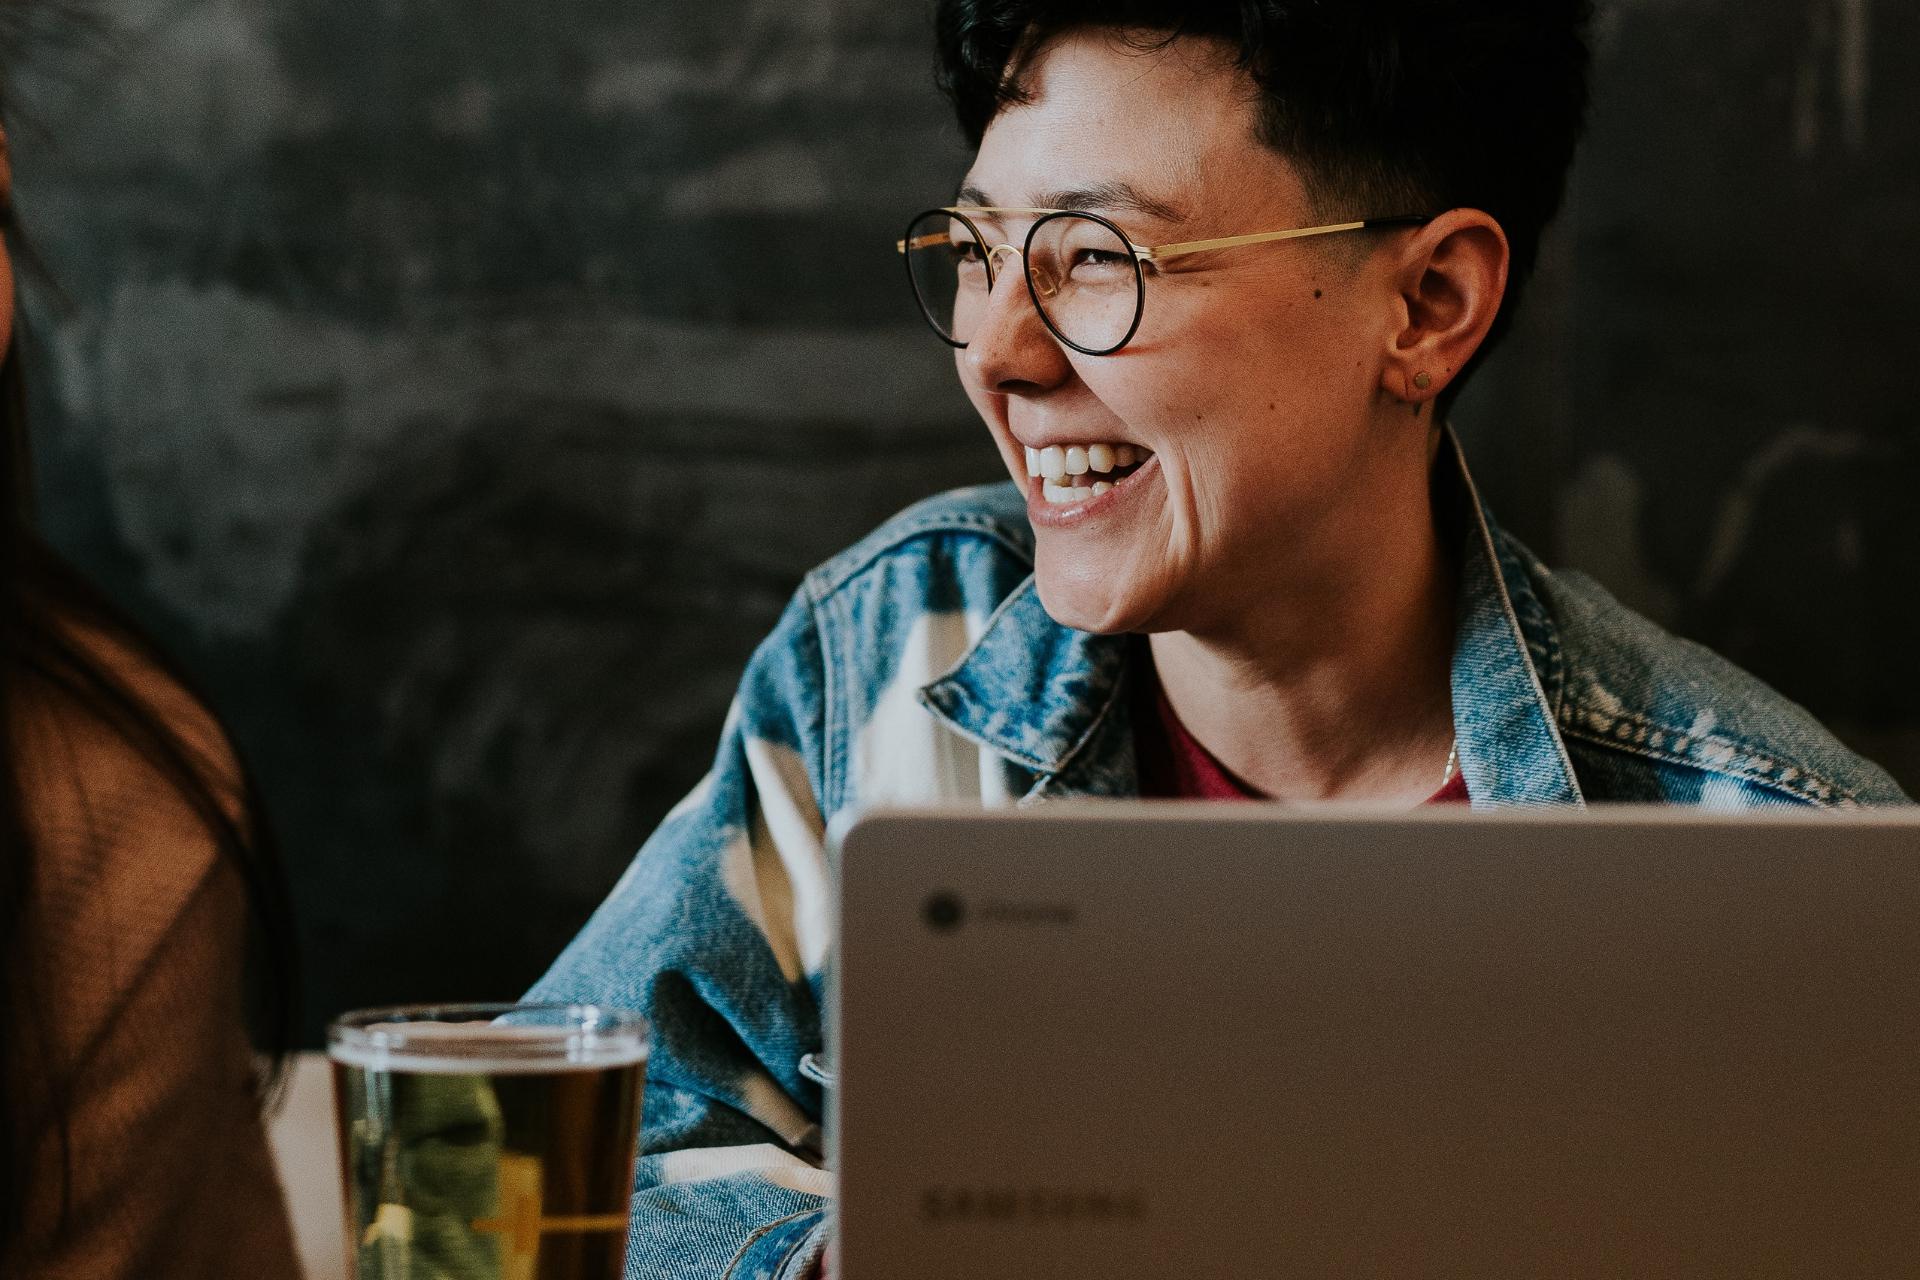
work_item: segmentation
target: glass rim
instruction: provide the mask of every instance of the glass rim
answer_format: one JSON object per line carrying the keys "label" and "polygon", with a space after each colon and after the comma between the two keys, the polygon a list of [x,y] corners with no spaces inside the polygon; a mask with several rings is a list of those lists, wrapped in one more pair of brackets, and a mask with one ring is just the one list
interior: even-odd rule
{"label": "glass rim", "polygon": [[[1117,224],[1102,215],[1087,210],[1058,210],[1042,215],[1031,224],[1024,239],[1021,259],[1022,273],[1032,303],[1049,331],[1065,345],[1086,355],[1101,356],[1113,354],[1126,346],[1137,332],[1144,318],[1145,288],[1144,269],[1131,240]],[[1132,273],[1134,288],[1134,303],[1131,321],[1117,341],[1105,346],[1085,345],[1067,334],[1056,317],[1050,313],[1035,285],[1030,265],[1033,242],[1043,226],[1069,219],[1088,221],[1105,229],[1122,245]]]}
{"label": "glass rim", "polygon": [[[921,317],[942,341],[958,349],[964,349],[967,344],[953,336],[948,327],[938,319],[931,304],[923,292],[916,269],[914,251],[908,251],[903,257],[910,288]],[[923,222],[935,216],[956,217],[970,228],[974,225],[962,215],[953,215],[938,208],[925,210],[914,215],[906,227],[905,241],[912,242],[916,228]],[[989,260],[986,264],[989,291],[993,287],[994,268]]]}
{"label": "glass rim", "polygon": [[[596,1004],[573,1002],[466,1002],[380,1006],[348,1011],[328,1024],[327,1053],[331,1060],[368,1069],[431,1072],[490,1072],[559,1070],[617,1066],[646,1061],[650,1045],[649,1024],[637,1011]],[[513,1015],[551,1016],[551,1022],[511,1023],[502,1020]]]}
{"label": "glass rim", "polygon": [[[1144,319],[1145,273],[1131,239],[1115,222],[1089,210],[1063,209],[1048,211],[1029,226],[1019,252],[1019,273],[1028,295],[1045,328],[1066,347],[1091,357],[1115,354],[1132,340]],[[1035,286],[1031,268],[1031,253],[1035,236],[1044,225],[1067,219],[1090,221],[1113,235],[1125,249],[1135,284],[1132,320],[1118,340],[1104,346],[1085,345],[1067,334],[1047,308]],[[904,254],[910,286],[923,319],[942,341],[957,349],[966,349],[972,339],[959,339],[935,315],[921,289],[912,252]],[[964,212],[937,206],[917,213],[908,223],[906,241],[914,239],[914,229],[927,219],[957,220],[984,243],[978,227]],[[995,287],[997,273],[990,258],[985,262],[989,291]]]}

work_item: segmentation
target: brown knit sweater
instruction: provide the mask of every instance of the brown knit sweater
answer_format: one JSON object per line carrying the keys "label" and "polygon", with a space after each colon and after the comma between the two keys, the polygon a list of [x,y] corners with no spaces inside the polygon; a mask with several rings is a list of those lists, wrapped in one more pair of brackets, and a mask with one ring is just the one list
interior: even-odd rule
{"label": "brown knit sweater", "polygon": [[[67,1084],[68,1182],[64,1222],[57,1226],[63,1163],[58,1139],[48,1133],[35,1148],[22,1249],[4,1263],[7,1280],[223,1280],[297,1277],[291,1234],[259,1112],[251,1051],[243,1030],[242,962],[246,907],[239,877],[180,794],[114,730],[60,694],[16,693],[14,715],[27,817],[35,842],[28,929],[43,1025],[40,1043]],[[208,776],[232,792],[236,769],[223,737],[207,711],[120,644],[95,638],[87,645],[201,756]],[[45,1063],[26,1080],[16,1076],[27,1109],[46,1105]],[[14,1033],[35,1044],[31,1027]]]}

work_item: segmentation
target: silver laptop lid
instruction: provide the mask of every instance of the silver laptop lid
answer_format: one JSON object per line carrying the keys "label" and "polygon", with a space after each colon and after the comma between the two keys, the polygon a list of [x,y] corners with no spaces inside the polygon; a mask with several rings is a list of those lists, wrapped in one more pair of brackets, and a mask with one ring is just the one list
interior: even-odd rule
{"label": "silver laptop lid", "polygon": [[1920,1267],[1920,823],[1909,815],[1727,817],[1683,810],[1373,816],[1241,806],[1107,804],[1010,813],[870,814],[842,832],[832,1120],[844,1280],[1442,1274],[1883,1274]]}

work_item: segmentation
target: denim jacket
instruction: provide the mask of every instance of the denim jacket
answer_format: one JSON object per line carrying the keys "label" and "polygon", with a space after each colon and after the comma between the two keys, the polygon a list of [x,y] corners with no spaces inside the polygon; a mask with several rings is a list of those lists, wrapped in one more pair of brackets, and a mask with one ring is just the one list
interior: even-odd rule
{"label": "denim jacket", "polygon": [[[822,1161],[822,1086],[801,1060],[820,1051],[831,886],[823,833],[839,811],[879,803],[1025,804],[1056,797],[1127,797],[1137,788],[1127,685],[1132,644],[1061,627],[1044,612],[1032,580],[1032,539],[1021,493],[1010,485],[956,491],[913,507],[809,575],[746,669],[713,769],[667,817],[595,915],[530,995],[643,1009],[654,1025],[627,1274],[633,1280],[804,1276],[820,1259],[832,1180]],[[1434,473],[1442,510],[1456,510],[1460,575],[1452,688],[1460,766],[1476,807],[1661,802],[1729,808],[1907,803],[1888,775],[1842,748],[1808,713],[1706,650],[1660,631],[1580,574],[1551,571],[1487,518],[1451,436]]]}

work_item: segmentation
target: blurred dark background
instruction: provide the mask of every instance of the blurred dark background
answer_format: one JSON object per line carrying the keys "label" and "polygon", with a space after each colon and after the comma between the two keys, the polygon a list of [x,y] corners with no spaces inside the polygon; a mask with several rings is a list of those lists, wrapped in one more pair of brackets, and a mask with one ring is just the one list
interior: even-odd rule
{"label": "blurred dark background", "polygon": [[[609,887],[652,825],[705,768],[739,668],[804,570],[920,495],[999,474],[940,348],[919,326],[889,247],[906,213],[949,196],[965,159],[932,81],[927,11],[917,0],[574,0],[560,7],[489,0],[129,0],[99,8],[102,28],[19,71],[18,202],[60,291],[29,287],[44,520],[54,538],[178,651],[209,688],[262,779],[301,903],[311,1025],[347,1006],[391,1000],[512,997],[534,978]],[[1456,414],[1495,510],[1551,561],[1588,568],[1637,609],[1726,653],[1801,700],[1920,793],[1920,517],[1915,231],[1920,225],[1920,6],[1908,0],[1613,0],[1602,13],[1595,123],[1519,333]]]}

